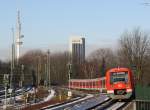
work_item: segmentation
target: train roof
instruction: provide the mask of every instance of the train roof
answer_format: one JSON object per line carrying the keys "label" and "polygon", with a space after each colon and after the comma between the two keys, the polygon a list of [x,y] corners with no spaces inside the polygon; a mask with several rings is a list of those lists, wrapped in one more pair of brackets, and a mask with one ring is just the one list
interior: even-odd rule
{"label": "train roof", "polygon": [[115,67],[117,68],[113,68],[108,70],[109,72],[112,71],[130,71],[130,69],[129,68],[121,67]]}
{"label": "train roof", "polygon": [[70,81],[81,82],[87,82],[92,81],[105,80],[105,77],[101,77],[101,78],[88,79],[70,79]]}

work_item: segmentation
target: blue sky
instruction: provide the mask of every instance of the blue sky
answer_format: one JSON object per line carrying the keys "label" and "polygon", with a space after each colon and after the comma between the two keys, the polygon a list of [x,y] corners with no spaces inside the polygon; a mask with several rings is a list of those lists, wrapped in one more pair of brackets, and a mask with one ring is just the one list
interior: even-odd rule
{"label": "blue sky", "polygon": [[[70,36],[77,35],[81,35],[85,36],[87,45],[91,45],[97,47],[112,47],[112,45],[116,45],[117,41],[120,37],[121,33],[127,29],[131,30],[135,27],[139,26],[145,30],[150,30],[150,6],[141,5],[141,3],[150,1],[148,0],[1,0],[0,3],[0,50],[2,50],[6,53],[10,49],[10,45],[12,38],[11,28],[16,26],[16,21],[17,9],[19,8],[21,13],[22,33],[25,37],[23,39],[24,43],[23,47],[27,49],[40,48],[44,49],[45,48],[55,49],[56,48],[62,50],[63,46],[68,49],[68,40]],[[0,58],[4,54],[0,53]]]}

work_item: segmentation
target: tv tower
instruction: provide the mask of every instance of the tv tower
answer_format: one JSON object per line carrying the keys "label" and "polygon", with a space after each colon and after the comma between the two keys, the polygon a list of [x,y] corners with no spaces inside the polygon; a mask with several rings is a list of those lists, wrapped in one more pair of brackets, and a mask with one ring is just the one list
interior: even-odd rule
{"label": "tv tower", "polygon": [[21,41],[21,37],[22,38],[25,36],[21,35],[21,27],[20,16],[20,12],[18,9],[17,15],[18,13],[17,18],[16,31],[16,53],[17,65],[19,63],[20,53],[20,46],[24,43]]}

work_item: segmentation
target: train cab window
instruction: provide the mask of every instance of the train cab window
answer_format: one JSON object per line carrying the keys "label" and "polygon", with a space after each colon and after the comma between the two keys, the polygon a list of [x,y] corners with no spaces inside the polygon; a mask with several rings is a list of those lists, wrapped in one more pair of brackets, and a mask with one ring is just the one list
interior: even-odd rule
{"label": "train cab window", "polygon": [[128,72],[111,72],[110,81],[111,84],[118,82],[123,82],[127,83],[128,81]]}

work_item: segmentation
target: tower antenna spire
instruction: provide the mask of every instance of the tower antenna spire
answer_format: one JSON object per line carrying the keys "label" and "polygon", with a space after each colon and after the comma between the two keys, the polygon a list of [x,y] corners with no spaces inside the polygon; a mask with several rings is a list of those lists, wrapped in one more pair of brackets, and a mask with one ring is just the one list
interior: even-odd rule
{"label": "tower antenna spire", "polygon": [[19,63],[20,53],[20,46],[24,43],[21,41],[21,37],[22,39],[23,35],[21,35],[21,25],[20,16],[20,12],[21,11],[17,10],[17,18],[16,31],[16,53],[17,65]]}

